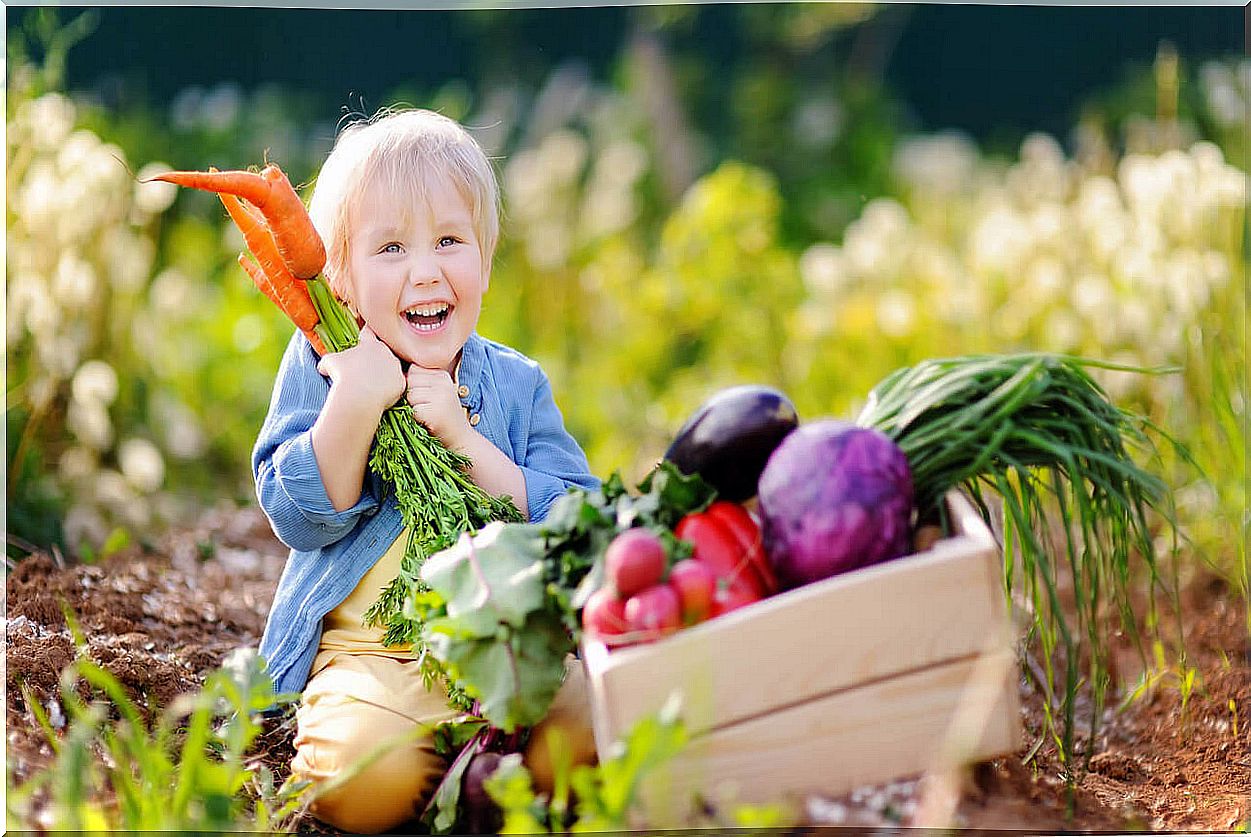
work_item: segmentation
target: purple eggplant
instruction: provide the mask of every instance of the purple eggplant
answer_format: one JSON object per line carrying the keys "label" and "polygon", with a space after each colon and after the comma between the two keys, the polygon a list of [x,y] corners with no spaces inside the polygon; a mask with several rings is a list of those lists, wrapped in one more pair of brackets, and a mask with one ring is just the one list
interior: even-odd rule
{"label": "purple eggplant", "polygon": [[741,385],[721,390],[704,402],[679,430],[664,457],[685,474],[697,473],[716,490],[720,498],[734,502],[742,502],[756,496],[758,479],[770,455],[785,437],[798,426],[799,420],[794,404],[781,391],[761,385]]}

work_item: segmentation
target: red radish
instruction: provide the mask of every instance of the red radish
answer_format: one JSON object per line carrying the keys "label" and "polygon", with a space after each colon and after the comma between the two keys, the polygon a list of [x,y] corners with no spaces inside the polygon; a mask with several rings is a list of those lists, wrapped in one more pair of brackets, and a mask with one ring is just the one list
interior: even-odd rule
{"label": "red radish", "polygon": [[611,589],[604,587],[595,591],[588,599],[583,609],[582,618],[583,629],[590,635],[608,644],[613,644],[613,638],[626,632],[629,628],[625,610],[625,602],[614,595]]}
{"label": "red radish", "polygon": [[667,584],[656,584],[630,597],[625,604],[625,616],[632,633],[637,633],[642,641],[654,640],[681,628],[681,606],[677,592]]}
{"label": "red radish", "polygon": [[621,533],[609,545],[605,554],[605,563],[608,580],[618,596],[624,599],[660,582],[666,566],[666,554],[663,544],[656,535],[642,528],[634,528]]}
{"label": "red radish", "polygon": [[688,625],[700,622],[708,618],[711,610],[716,584],[715,576],[706,564],[691,559],[683,559],[675,564],[670,570],[668,584],[676,590],[680,603],[683,622]]}

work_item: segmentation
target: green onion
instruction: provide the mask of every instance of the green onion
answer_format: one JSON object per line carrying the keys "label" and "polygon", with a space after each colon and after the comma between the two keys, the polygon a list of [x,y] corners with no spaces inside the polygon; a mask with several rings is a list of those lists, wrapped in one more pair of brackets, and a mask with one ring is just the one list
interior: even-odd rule
{"label": "green onion", "polygon": [[[393,490],[408,535],[399,575],[386,587],[364,615],[364,624],[384,629],[383,645],[410,646],[419,653],[426,686],[449,682],[435,656],[425,653],[420,622],[410,601],[426,589],[418,574],[425,558],[454,544],[462,532],[474,533],[491,520],[522,522],[523,516],[508,497],[494,497],[469,479],[470,459],[447,448],[414,418],[411,408],[403,399],[383,412],[369,460],[369,468]],[[329,352],[351,349],[359,340],[359,326],[320,276],[308,282],[310,296],[321,320],[315,329]],[[471,702],[454,688],[450,697],[454,705],[467,711]]]}
{"label": "green onion", "polygon": [[[1054,651],[1063,649],[1063,699],[1059,706],[1045,705],[1047,727],[1073,777],[1076,698],[1083,677],[1089,683],[1093,698],[1089,723],[1091,741],[1097,733],[1109,678],[1106,630],[1102,621],[1105,598],[1115,606],[1124,628],[1143,652],[1128,597],[1132,556],[1137,555],[1151,578],[1149,625],[1155,625],[1155,589],[1160,580],[1147,510],[1157,510],[1175,530],[1175,519],[1164,482],[1135,463],[1132,452],[1153,449],[1145,429],[1159,430],[1112,404],[1087,368],[1156,373],[1170,370],[1134,368],[1057,354],[1023,353],[932,359],[893,373],[875,387],[855,423],[882,431],[900,445],[912,468],[918,510],[923,517],[941,515],[941,500],[948,491],[961,486],[970,494],[989,523],[992,517],[982,489],[990,489],[1002,499],[1005,595],[1012,607],[1011,592],[1019,580],[1032,604],[1031,629],[1042,646],[1046,692],[1057,695]],[[1072,576],[1075,624],[1067,616],[1058,578],[1064,565]],[[1045,537],[1049,515],[1059,516],[1062,544]]]}

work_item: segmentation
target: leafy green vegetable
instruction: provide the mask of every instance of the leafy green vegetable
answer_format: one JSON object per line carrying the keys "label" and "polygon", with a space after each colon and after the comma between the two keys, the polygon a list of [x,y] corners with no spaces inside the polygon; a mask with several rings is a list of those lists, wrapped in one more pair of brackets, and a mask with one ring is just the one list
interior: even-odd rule
{"label": "leafy green vegetable", "polygon": [[421,638],[438,668],[446,672],[451,686],[478,701],[478,711],[493,726],[509,732],[536,724],[545,716],[563,677],[565,657],[575,649],[580,630],[577,614],[584,601],[602,583],[604,550],[620,531],[642,525],[662,535],[673,557],[683,557],[689,549],[675,539],[669,529],[685,514],[706,508],[715,494],[699,476],[684,476],[669,463],[661,463],[639,486],[640,495],[630,496],[618,474],[611,475],[597,491],[574,489],[557,500],[543,524],[492,523],[427,560],[410,588],[405,608],[422,628]]}

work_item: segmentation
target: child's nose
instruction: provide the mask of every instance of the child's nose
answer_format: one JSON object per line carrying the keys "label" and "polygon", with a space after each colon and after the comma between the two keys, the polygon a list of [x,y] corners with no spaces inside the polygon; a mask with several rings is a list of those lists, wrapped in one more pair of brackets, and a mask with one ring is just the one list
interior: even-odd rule
{"label": "child's nose", "polygon": [[437,283],[441,277],[437,262],[431,255],[416,255],[409,267],[409,281],[416,286]]}

